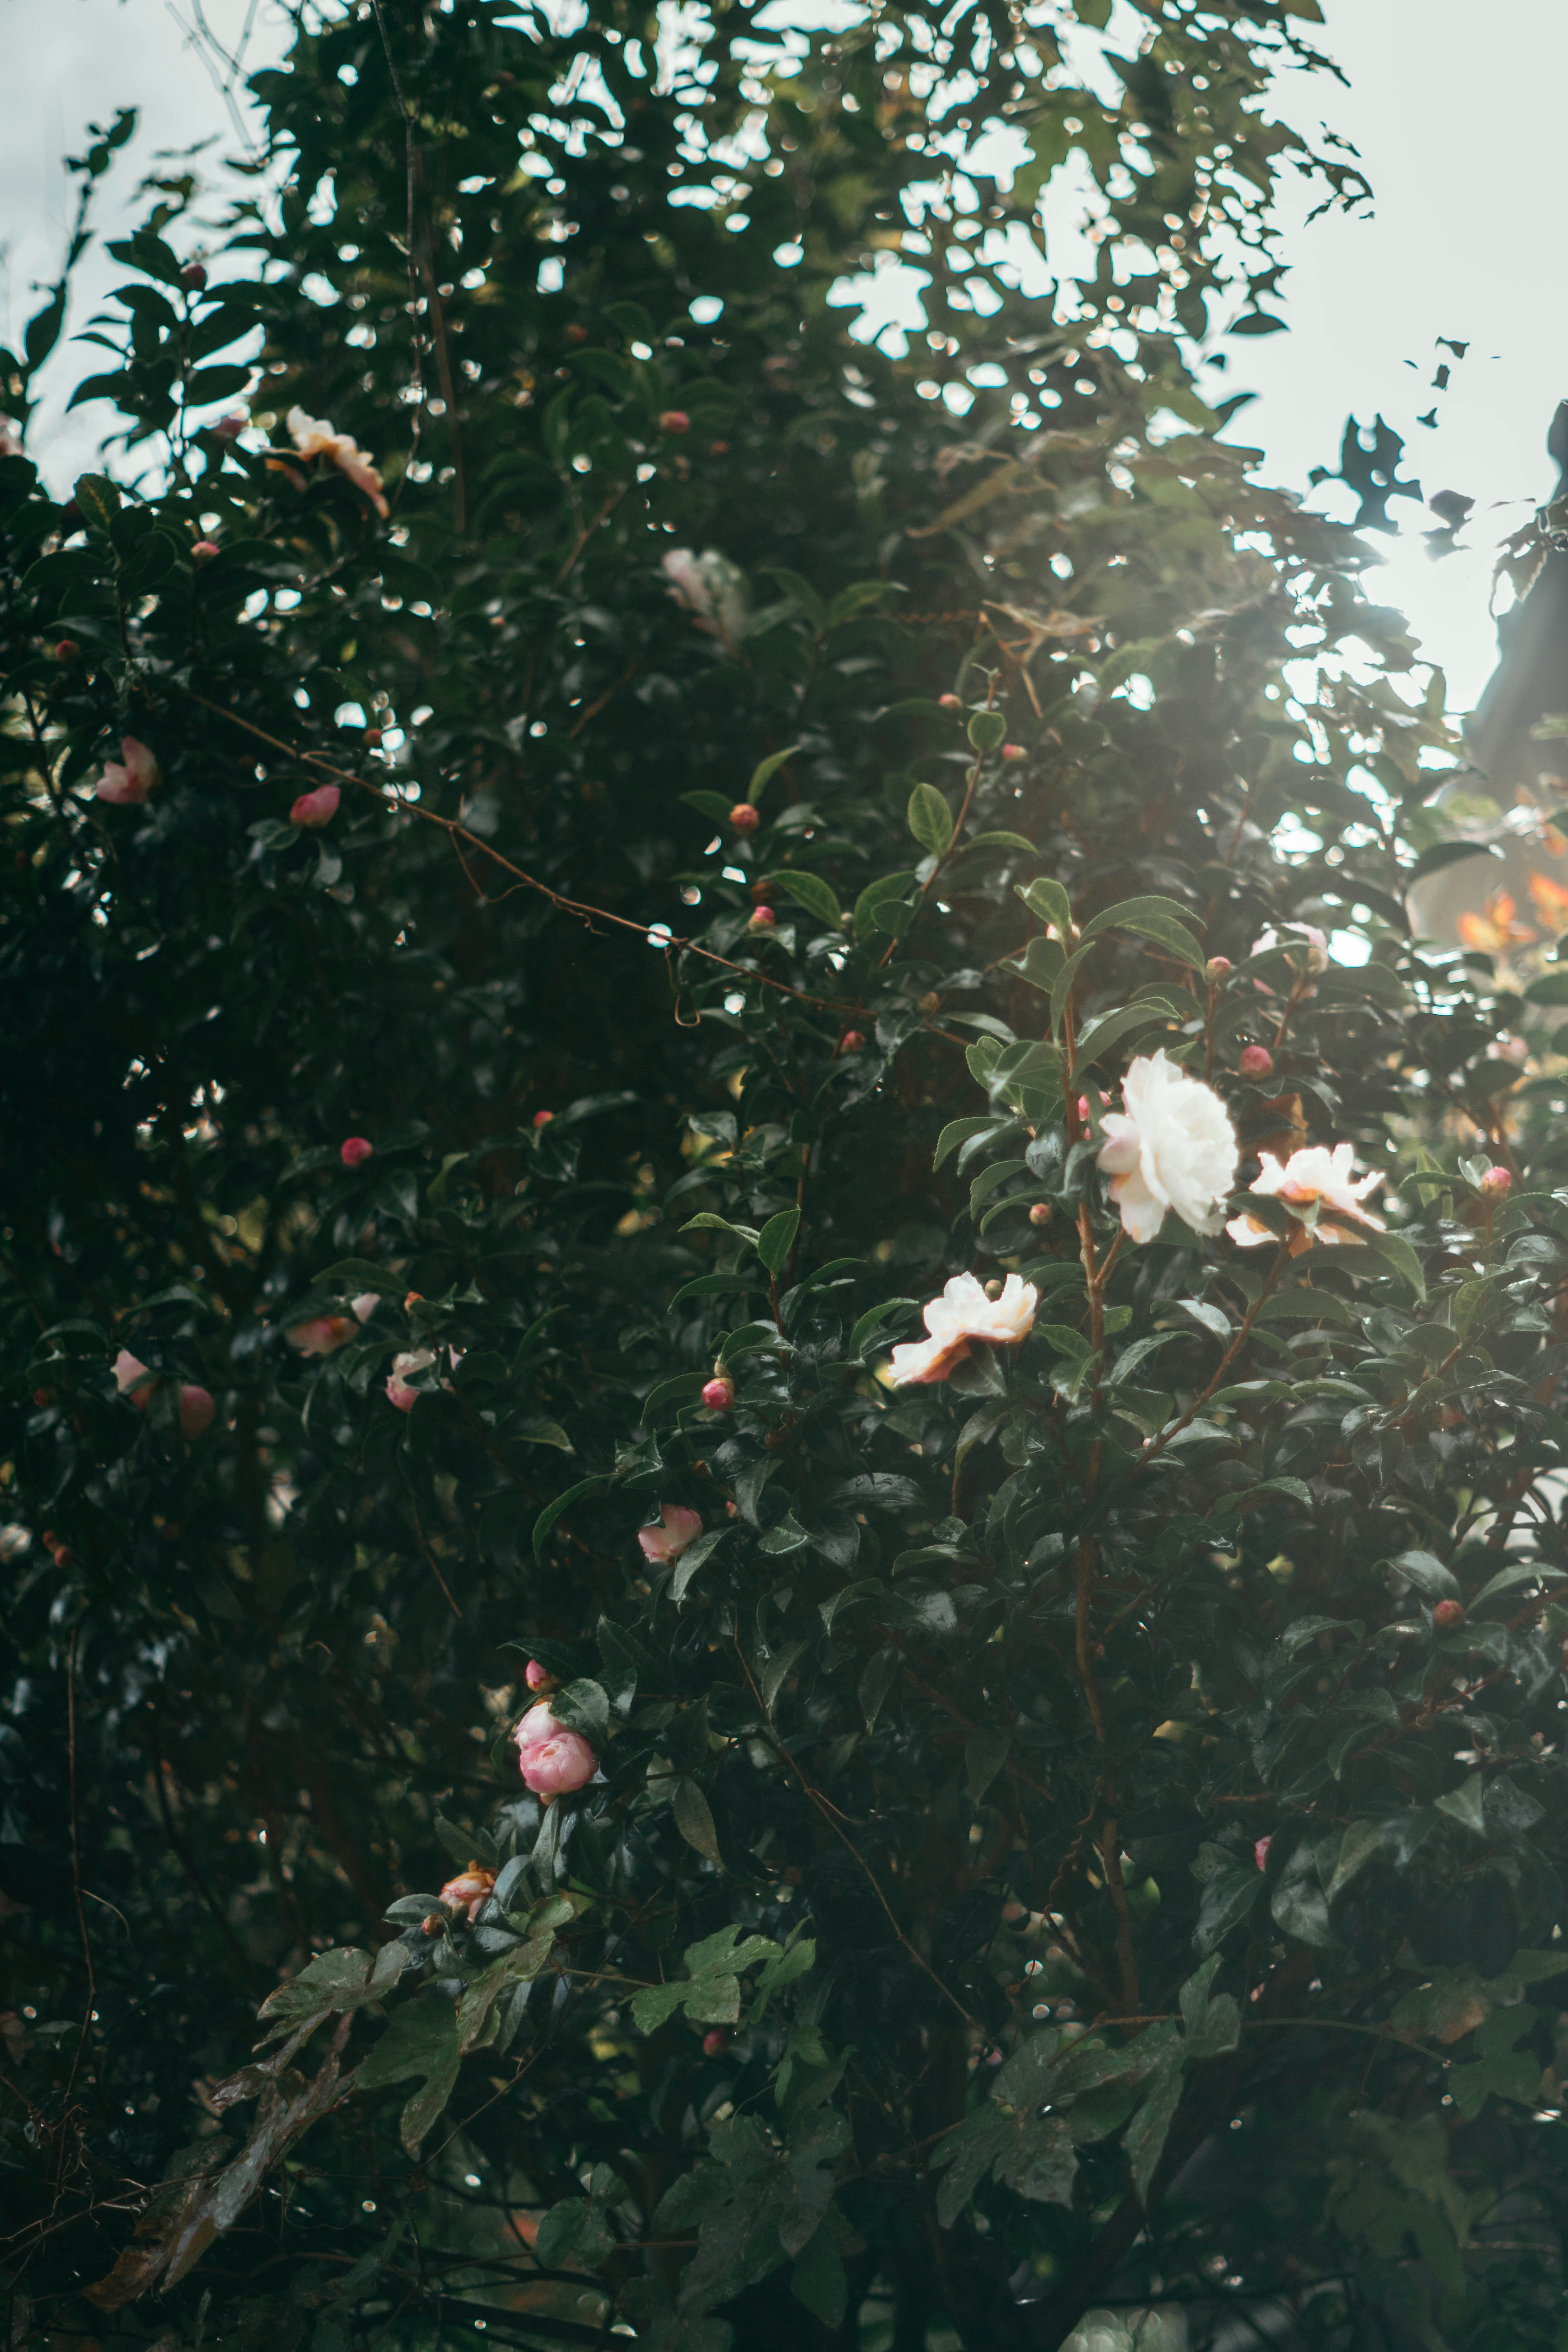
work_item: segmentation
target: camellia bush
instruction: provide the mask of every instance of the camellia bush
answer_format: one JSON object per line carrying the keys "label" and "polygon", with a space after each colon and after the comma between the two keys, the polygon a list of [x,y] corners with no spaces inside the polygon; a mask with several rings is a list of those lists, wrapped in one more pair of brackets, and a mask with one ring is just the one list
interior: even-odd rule
{"label": "camellia bush", "polygon": [[[0,362],[0,940],[4,1664],[0,2169],[11,2344],[305,2352],[637,2342],[655,2352],[1157,2352],[1258,2342],[1332,2352],[1563,2346],[1564,1640],[1568,1631],[1568,1072],[1556,1031],[1568,976],[1544,947],[1443,953],[1410,933],[1408,886],[1458,854],[1435,800],[1459,758],[1437,678],[1362,585],[1365,544],[1271,488],[1194,386],[1200,342],[1276,329],[1272,205],[1282,171],[1357,201],[1348,151],[1279,121],[1277,77],[1313,64],[1310,0],[859,8],[535,11],[492,0],[366,0],[300,16],[287,64],[255,78],[268,153],[229,212],[165,162],[101,314],[64,336],[69,273]],[[62,505],[34,467],[37,370],[73,355],[105,449]],[[82,247],[96,183],[137,154],[126,115],[81,154]],[[920,323],[872,338],[887,267],[918,295]]]}

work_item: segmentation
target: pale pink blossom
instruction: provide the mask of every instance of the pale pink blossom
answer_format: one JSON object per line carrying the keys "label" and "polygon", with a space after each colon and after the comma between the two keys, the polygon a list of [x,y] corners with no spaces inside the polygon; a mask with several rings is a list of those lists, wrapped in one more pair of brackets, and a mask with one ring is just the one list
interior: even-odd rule
{"label": "pale pink blossom", "polygon": [[162,778],[159,764],[151,749],[129,734],[121,739],[121,761],[106,763],[96,789],[96,797],[113,805],[138,804],[144,803]]}
{"label": "pale pink blossom", "polygon": [[893,1348],[889,1377],[891,1386],[928,1383],[944,1379],[969,1353],[972,1340],[1005,1346],[1020,1342],[1033,1327],[1039,1297],[1036,1287],[1014,1273],[1008,1276],[999,1296],[993,1300],[974,1275],[963,1273],[949,1279],[941,1297],[927,1303],[922,1315],[930,1337],[926,1341],[904,1343]]}
{"label": "pale pink blossom", "polygon": [[1476,1188],[1483,1199],[1493,1203],[1505,1199],[1511,1189],[1513,1180],[1510,1172],[1506,1168],[1494,1164],[1489,1166],[1478,1181]]}
{"label": "pale pink blossom", "polygon": [[354,1316],[325,1315],[309,1318],[287,1329],[286,1338],[302,1355],[329,1355],[355,1336],[356,1327]]}
{"label": "pale pink blossom", "polygon": [[291,804],[289,822],[298,827],[318,829],[328,824],[335,814],[341,800],[341,787],[330,782],[325,782],[298,796]]}
{"label": "pale pink blossom", "polygon": [[[1292,1255],[1301,1255],[1316,1240],[1333,1246],[1361,1242],[1353,1225],[1382,1231],[1384,1222],[1361,1206],[1363,1199],[1384,1181],[1380,1173],[1353,1177],[1353,1146],[1345,1141],[1331,1149],[1318,1145],[1299,1150],[1283,1164],[1271,1153],[1261,1154],[1261,1171],[1249,1189],[1254,1195],[1279,1198],[1294,1211],[1304,1213],[1292,1226],[1288,1245]],[[1245,1211],[1226,1225],[1228,1234],[1239,1246],[1252,1247],[1276,1237],[1270,1227]]]}
{"label": "pale pink blossom", "polygon": [[1103,1120],[1105,1140],[1096,1164],[1113,1179],[1110,1190],[1128,1236],[1140,1244],[1155,1240],[1168,1210],[1173,1210],[1195,1234],[1215,1234],[1220,1231],[1224,1203],[1235,1179],[1240,1150],[1228,1114],[1216,1092],[1167,1059],[1163,1049],[1151,1057],[1134,1058],[1122,1081],[1124,1112],[1109,1114]]}
{"label": "pale pink blossom", "polygon": [[410,1412],[421,1391],[410,1384],[408,1376],[426,1369],[436,1361],[435,1352],[426,1348],[396,1354],[385,1384],[386,1395],[393,1405],[401,1412]]}
{"label": "pale pink blossom", "polygon": [[118,1353],[112,1368],[119,1393],[126,1397],[141,1410],[145,1411],[150,1406],[157,1377],[128,1350],[122,1349]]}
{"label": "pale pink blossom", "polygon": [[216,1402],[205,1387],[195,1384],[183,1384],[180,1390],[178,1412],[182,1435],[189,1441],[202,1435],[209,1428],[216,1415]]}
{"label": "pale pink blossom", "polygon": [[701,1532],[703,1523],[700,1513],[689,1507],[667,1504],[662,1507],[660,1526],[645,1526],[637,1530],[637,1540],[645,1558],[651,1563],[673,1563]]}
{"label": "pale pink blossom", "polygon": [[380,1293],[373,1291],[356,1295],[351,1302],[353,1312],[358,1322],[362,1325],[367,1321],[379,1301]]}
{"label": "pale pink blossom", "polygon": [[522,1777],[530,1790],[550,1801],[559,1795],[580,1789],[593,1779],[598,1768],[595,1754],[585,1738],[572,1730],[560,1729],[553,1737],[525,1753],[521,1759]]}
{"label": "pale pink blossom", "polygon": [[512,1735],[521,1756],[555,1736],[563,1727],[554,1717],[547,1700],[542,1699],[527,1711],[517,1725]]}
{"label": "pale pink blossom", "polygon": [[554,1687],[554,1679],[544,1665],[537,1660],[530,1660],[525,1670],[525,1681],[527,1686],[531,1692]]}
{"label": "pale pink blossom", "polygon": [[454,1911],[465,1909],[471,1923],[489,1896],[495,1883],[495,1874],[478,1862],[470,1861],[466,1869],[443,1885],[439,1895],[440,1901]]}
{"label": "pale pink blossom", "polygon": [[338,433],[329,421],[310,418],[303,409],[296,406],[288,413],[287,425],[297,449],[303,457],[325,457],[370,498],[384,520],[390,511],[382,491],[382,476],[366,454],[360,450],[351,436]]}
{"label": "pale pink blossom", "polygon": [[1254,1847],[1254,1854],[1256,1865],[1260,1872],[1266,1870],[1269,1850],[1272,1841],[1272,1832],[1255,1841]]}
{"label": "pale pink blossom", "polygon": [[[1288,923],[1280,929],[1268,927],[1253,944],[1250,953],[1255,956],[1279,947],[1305,952],[1307,971],[1320,974],[1328,968],[1330,953],[1327,937],[1320,928],[1308,924]],[[1260,982],[1257,985],[1265,989],[1267,984]]]}

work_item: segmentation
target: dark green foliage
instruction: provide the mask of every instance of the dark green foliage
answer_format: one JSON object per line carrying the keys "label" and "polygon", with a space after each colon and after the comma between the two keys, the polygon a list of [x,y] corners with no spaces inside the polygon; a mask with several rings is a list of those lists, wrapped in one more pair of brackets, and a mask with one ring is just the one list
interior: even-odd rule
{"label": "dark green foliage", "polygon": [[[0,457],[3,1467],[5,1500],[3,2169],[14,2336],[336,2352],[484,2331],[524,2347],[636,2339],[659,2352],[993,2351],[1152,2341],[1147,2305],[1320,2348],[1558,2347],[1568,2163],[1561,2125],[1563,1530],[1568,1184],[1555,969],[1413,943],[1404,898],[1454,743],[1395,616],[1361,598],[1358,541],[1260,487],[1192,388],[1174,329],[1270,324],[1269,201],[1282,162],[1353,199],[1360,182],[1271,121],[1268,88],[1310,6],[1141,7],[1142,41],[1079,84],[1105,0],[1022,36],[1005,14],[900,8],[785,42],[736,5],[653,53],[647,19],[610,5],[569,36],[485,0],[386,5],[310,28],[260,89],[287,184],[237,218],[191,286],[193,184],[160,182],[82,390],[117,402],[125,432],[62,510],[22,456]],[[1125,1237],[1096,1163],[1129,1060],[1163,1051],[1213,1084],[1236,1125],[1244,1192],[1265,1153],[1342,1141],[1384,1179],[1389,1230],[1331,1248],[1332,1220],[1247,1194],[1269,1238]],[[1032,1283],[1034,1328],[957,1352],[942,1382],[889,1388],[886,1358],[953,1274]],[[1024,296],[1005,259],[1058,167],[1089,173],[1108,209],[1092,283]],[[897,247],[925,274],[929,334],[889,357],[831,292]],[[529,1661],[600,1774],[543,1807],[517,1771]],[[64,311],[53,295],[0,382],[18,422]],[[163,772],[144,803],[93,796],[126,736]],[[984,131],[1013,140],[1011,182],[931,160]],[[384,478],[293,445],[293,409],[351,437]],[[258,364],[263,447],[212,429]]]}

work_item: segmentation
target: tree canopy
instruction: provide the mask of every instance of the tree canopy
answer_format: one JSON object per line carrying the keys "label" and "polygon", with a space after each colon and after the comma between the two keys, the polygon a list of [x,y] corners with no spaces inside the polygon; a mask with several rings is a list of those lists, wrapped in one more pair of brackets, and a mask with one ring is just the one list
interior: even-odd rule
{"label": "tree canopy", "polygon": [[[220,226],[193,172],[154,176],[76,395],[116,404],[100,466],[56,503],[26,453],[37,374],[64,333],[69,271],[0,365],[0,962],[11,1047],[0,1066],[0,2160],[12,2340],[307,2352],[637,2341],[655,2352],[1177,2352],[1178,2346],[1560,2347],[1568,2150],[1560,2114],[1568,1324],[1567,975],[1520,927],[1453,955],[1411,935],[1409,885],[1472,850],[1432,804],[1458,756],[1437,677],[1363,585],[1363,543],[1269,486],[1194,376],[1204,339],[1277,330],[1279,174],[1359,201],[1354,158],[1279,119],[1277,78],[1318,58],[1313,0],[785,9],[363,0],[300,13],[286,65],[256,77],[268,163]],[[916,272],[924,325],[856,332],[889,259]],[[85,149],[80,253],[97,183],[136,153],[127,114]]]}

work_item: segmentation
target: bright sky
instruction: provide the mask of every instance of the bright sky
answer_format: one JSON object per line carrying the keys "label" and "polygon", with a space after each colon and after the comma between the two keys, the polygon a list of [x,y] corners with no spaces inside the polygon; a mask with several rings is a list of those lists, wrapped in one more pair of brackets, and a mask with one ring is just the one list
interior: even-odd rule
{"label": "bright sky", "polygon": [[[1477,499],[1471,551],[1433,565],[1419,535],[1435,519],[1402,500],[1392,509],[1405,526],[1373,592],[1405,610],[1428,655],[1446,667],[1456,709],[1472,706],[1495,656],[1488,602],[1493,544],[1554,487],[1543,440],[1557,400],[1568,393],[1568,330],[1554,295],[1561,90],[1568,82],[1568,10],[1560,0],[1492,0],[1482,37],[1466,0],[1327,0],[1321,43],[1347,72],[1348,90],[1321,77],[1288,95],[1283,110],[1313,127],[1322,120],[1359,149],[1377,198],[1371,218],[1290,216],[1284,310],[1290,333],[1232,345],[1227,383],[1261,395],[1237,417],[1230,436],[1262,447],[1269,478],[1302,491],[1314,465],[1334,465],[1347,413],[1368,423],[1378,411],[1407,439],[1405,474]],[[118,163],[100,220],[110,234],[123,227],[135,183],[156,153],[211,140],[210,157],[238,145],[222,94],[189,35],[197,0],[7,0],[5,81],[0,91],[0,337],[18,330],[31,282],[56,268],[68,222],[69,187],[58,159],[123,103],[143,110],[132,163]],[[207,26],[232,50],[247,28],[251,67],[279,54],[289,30],[280,0],[199,0]],[[57,488],[89,459],[100,409],[45,414],[35,434],[35,451]],[[1445,393],[1431,389],[1440,336],[1469,344]],[[79,328],[110,277],[87,271],[72,323]],[[1315,502],[1342,513],[1342,494],[1325,485]],[[1416,424],[1436,403],[1436,428]]]}

